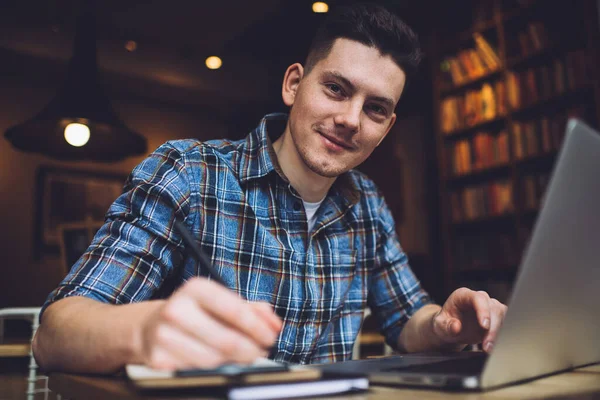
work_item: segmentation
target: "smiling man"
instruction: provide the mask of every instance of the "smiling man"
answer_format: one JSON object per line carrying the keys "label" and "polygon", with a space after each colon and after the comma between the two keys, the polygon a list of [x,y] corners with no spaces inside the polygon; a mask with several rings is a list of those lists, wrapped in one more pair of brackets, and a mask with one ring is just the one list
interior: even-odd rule
{"label": "smiling man", "polygon": [[[164,144],[133,170],[121,195],[107,212],[106,221],[85,253],[47,300],[33,348],[38,363],[46,369],[88,372],[113,372],[128,363],[144,363],[156,368],[210,367],[230,362],[248,363],[261,356],[292,363],[317,363],[349,360],[366,305],[372,309],[389,344],[400,351],[459,350],[468,344],[480,343],[490,352],[507,308],[485,293],[458,288],[442,306],[434,305],[415,277],[400,246],[391,213],[373,182],[355,170],[384,139],[397,119],[394,111],[405,85],[419,63],[420,53],[416,36],[399,18],[374,4],[335,9],[317,33],[304,66],[295,63],[286,70],[282,88],[283,101],[289,108],[289,115],[270,114],[243,140],[175,141]],[[208,273],[187,254],[180,235],[173,228],[175,220],[184,222],[211,260],[227,288],[203,277]]]}

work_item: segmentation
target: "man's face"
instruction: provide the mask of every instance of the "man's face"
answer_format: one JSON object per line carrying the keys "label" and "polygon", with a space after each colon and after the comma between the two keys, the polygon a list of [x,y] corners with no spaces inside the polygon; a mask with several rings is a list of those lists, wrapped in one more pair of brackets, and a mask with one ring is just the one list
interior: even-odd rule
{"label": "man's face", "polygon": [[382,56],[378,50],[348,39],[337,39],[327,57],[319,61],[308,74],[302,76],[303,70],[299,67],[300,80],[295,90],[287,98],[284,89],[284,101],[291,107],[289,122],[290,133],[298,154],[306,166],[316,174],[326,177],[336,177],[362,163],[385,137],[395,120],[394,108],[399,99],[405,84],[405,74],[390,56]]}

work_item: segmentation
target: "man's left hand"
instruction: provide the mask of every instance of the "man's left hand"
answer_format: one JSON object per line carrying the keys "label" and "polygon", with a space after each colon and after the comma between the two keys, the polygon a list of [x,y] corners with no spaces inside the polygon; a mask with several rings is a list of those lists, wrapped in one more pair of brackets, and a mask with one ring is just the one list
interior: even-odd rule
{"label": "man's left hand", "polygon": [[454,291],[448,298],[439,312],[433,316],[433,331],[440,340],[450,346],[463,347],[470,344],[482,344],[482,349],[488,353],[492,351],[497,334],[506,314],[507,306],[492,298],[484,291],[475,291],[465,288],[461,288]]}

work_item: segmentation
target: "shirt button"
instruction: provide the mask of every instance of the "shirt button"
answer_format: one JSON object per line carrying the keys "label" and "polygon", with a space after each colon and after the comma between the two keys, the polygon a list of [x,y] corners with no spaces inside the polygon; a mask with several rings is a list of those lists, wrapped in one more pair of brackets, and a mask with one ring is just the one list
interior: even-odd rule
{"label": "shirt button", "polygon": [[293,206],[293,209],[296,211],[300,211],[301,209],[301,205],[299,201],[296,201]]}

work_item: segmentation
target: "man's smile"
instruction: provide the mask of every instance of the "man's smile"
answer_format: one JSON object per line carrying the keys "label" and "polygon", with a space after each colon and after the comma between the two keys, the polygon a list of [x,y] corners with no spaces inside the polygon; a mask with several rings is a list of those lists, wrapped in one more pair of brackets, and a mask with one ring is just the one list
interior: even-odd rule
{"label": "man's smile", "polygon": [[355,149],[355,146],[340,138],[334,135],[317,130],[323,139],[323,141],[327,147],[335,151],[350,150],[350,151]]}

